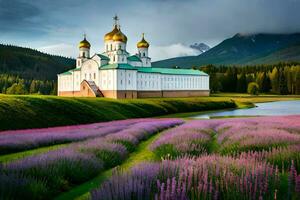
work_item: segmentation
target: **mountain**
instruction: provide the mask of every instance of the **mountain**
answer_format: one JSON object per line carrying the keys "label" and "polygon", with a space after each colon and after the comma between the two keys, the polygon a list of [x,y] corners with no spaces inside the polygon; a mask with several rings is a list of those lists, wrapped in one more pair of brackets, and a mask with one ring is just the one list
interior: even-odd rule
{"label": "mountain", "polygon": [[76,64],[74,59],[67,58],[60,56],[56,56],[43,53],[33,49],[7,45],[0,44],[0,74],[7,74],[18,75],[25,79],[29,79],[52,80],[56,80],[57,74],[72,68]]}
{"label": "mountain", "polygon": [[300,49],[300,33],[296,33],[292,34],[237,34],[230,38],[225,40],[216,46],[205,52],[197,56],[190,56],[173,58],[152,63],[154,67],[166,67],[170,68],[176,66],[187,68],[209,64],[216,64],[214,65],[223,64],[230,65],[235,64],[235,65],[258,64],[269,64],[288,61],[300,61],[299,55]]}
{"label": "mountain", "polygon": [[200,53],[200,54],[205,52],[209,50],[211,48],[209,46],[203,43],[196,43],[191,45],[190,46],[190,47],[199,51]]}

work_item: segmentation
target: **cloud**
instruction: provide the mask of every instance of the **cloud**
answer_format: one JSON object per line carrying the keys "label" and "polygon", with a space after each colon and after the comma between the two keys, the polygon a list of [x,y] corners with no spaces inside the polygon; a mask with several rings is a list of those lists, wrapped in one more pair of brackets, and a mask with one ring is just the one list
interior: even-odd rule
{"label": "cloud", "polygon": [[29,35],[38,34],[42,34],[44,25],[40,23],[40,20],[41,10],[36,6],[21,0],[10,0],[8,1],[4,0],[0,0],[0,24],[1,28],[0,32],[5,33],[14,33],[12,34],[20,33]]}
{"label": "cloud", "polygon": [[68,57],[70,57],[75,58],[78,53],[78,51],[76,47],[72,45],[63,43],[59,44],[58,44],[47,46],[43,46],[38,48],[39,52],[40,51],[54,55],[60,55]]}
{"label": "cloud", "polygon": [[[225,39],[234,35],[239,32],[248,33],[266,32],[271,33],[283,33],[300,32],[300,14],[299,10],[300,0],[193,0],[128,0],[124,1],[98,0],[39,0],[0,0],[0,42],[17,44],[21,46],[30,46],[34,48],[52,46],[59,44],[72,44],[77,45],[82,38],[82,34],[86,32],[94,50],[98,52],[103,48],[103,35],[112,29],[112,16],[118,13],[123,32],[127,35],[129,51],[134,50],[142,32],[146,32],[146,37],[152,47],[151,51],[155,60],[176,55],[189,55],[195,52],[181,44],[190,44],[202,42],[213,46]],[[65,47],[57,48],[58,52],[62,52],[71,56],[71,51],[62,51]],[[72,51],[76,55],[77,46]]]}
{"label": "cloud", "polygon": [[[199,55],[200,53],[198,50],[191,48],[180,43],[176,44],[172,44],[167,46],[151,46],[149,50],[150,57],[152,58],[152,61],[182,56],[188,56]],[[44,46],[37,48],[40,51],[54,55],[60,55],[68,57],[76,58],[78,54],[78,49],[76,46],[64,43],[59,43],[61,44],[50,45],[48,46]],[[95,51],[91,50],[91,55],[93,55]],[[134,54],[136,50],[134,50],[130,53]]]}
{"label": "cloud", "polygon": [[198,50],[191,48],[180,43],[176,43],[178,44],[174,44],[166,46],[151,46],[149,50],[149,53],[152,58],[152,61],[176,57],[187,56],[199,55],[200,53]]}

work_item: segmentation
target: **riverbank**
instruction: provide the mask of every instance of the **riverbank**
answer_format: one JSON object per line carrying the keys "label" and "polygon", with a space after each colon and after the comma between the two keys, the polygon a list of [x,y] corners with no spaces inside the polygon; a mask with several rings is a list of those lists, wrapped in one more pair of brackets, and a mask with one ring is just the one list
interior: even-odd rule
{"label": "riverbank", "polygon": [[300,100],[300,96],[281,96],[275,95],[251,96],[244,94],[219,94],[209,97],[185,98],[155,98],[143,99],[121,100],[102,98],[73,98],[52,96],[30,95],[0,95],[0,130],[26,129],[31,128],[40,128],[91,123],[134,118],[157,117],[165,116],[170,117],[184,117],[192,112],[196,114],[200,114],[204,112],[228,109],[245,108],[253,107],[255,102],[264,102],[290,100]]}
{"label": "riverbank", "polygon": [[243,93],[218,93],[216,94],[212,94],[211,97],[226,98],[231,98],[235,100],[243,103],[247,102],[256,103],[261,103],[268,102],[281,101],[300,100],[300,95],[283,95],[267,94],[263,94],[255,96]]}

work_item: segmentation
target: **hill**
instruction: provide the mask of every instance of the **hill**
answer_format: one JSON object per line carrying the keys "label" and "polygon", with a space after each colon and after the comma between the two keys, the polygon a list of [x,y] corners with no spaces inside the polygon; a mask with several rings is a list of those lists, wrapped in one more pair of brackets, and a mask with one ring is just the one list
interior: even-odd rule
{"label": "hill", "polygon": [[56,56],[43,53],[33,49],[7,45],[0,44],[0,73],[3,74],[17,75],[25,79],[29,79],[50,80],[56,80],[56,75],[71,68],[76,64],[74,59],[67,58],[60,56]]}
{"label": "hill", "polygon": [[155,62],[153,64],[154,67],[165,67],[170,68],[177,66],[185,68],[189,68],[193,66],[199,66],[209,64],[243,65],[248,64],[269,64],[278,62],[295,61],[300,61],[299,55],[300,49],[300,33],[293,34],[251,34],[247,35],[241,34],[237,34],[231,38],[225,40],[218,45],[198,56],[179,57]]}
{"label": "hill", "polygon": [[[38,128],[68,125],[93,123],[94,122],[109,121],[121,119],[136,118],[150,117],[176,113],[191,112],[231,108],[242,105],[243,104],[236,104],[230,97],[210,97],[188,98],[162,98],[144,99],[118,100],[103,98],[72,98],[51,96],[29,95],[0,95],[0,130]],[[250,105],[246,103],[245,106]]]}

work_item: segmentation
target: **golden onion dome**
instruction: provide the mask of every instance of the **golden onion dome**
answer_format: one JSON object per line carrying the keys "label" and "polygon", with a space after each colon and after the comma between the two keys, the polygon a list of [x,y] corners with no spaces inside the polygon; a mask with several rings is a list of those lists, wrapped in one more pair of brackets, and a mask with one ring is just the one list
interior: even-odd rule
{"label": "golden onion dome", "polygon": [[117,33],[115,33],[112,39],[114,40],[112,41],[118,41],[126,43],[127,42],[127,38],[126,35],[124,35],[121,31],[120,29]]}
{"label": "golden onion dome", "polygon": [[119,32],[118,26],[116,25],[115,25],[113,30],[105,35],[104,37],[104,41],[108,41],[113,40],[113,36],[117,33]]}
{"label": "golden onion dome", "polygon": [[79,48],[86,48],[90,49],[91,45],[90,44],[86,39],[86,37],[84,37],[84,41],[83,39],[79,44]]}
{"label": "golden onion dome", "polygon": [[144,38],[144,34],[143,32],[142,40],[141,41],[137,43],[137,48],[149,48],[150,45],[149,44]]}

